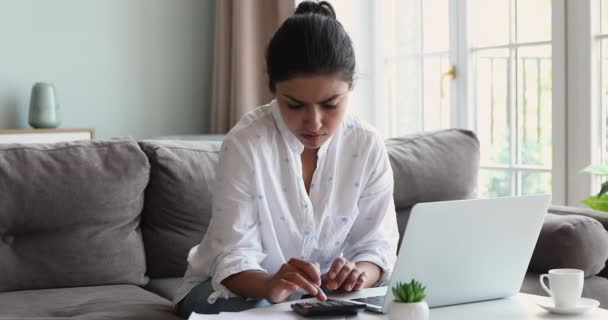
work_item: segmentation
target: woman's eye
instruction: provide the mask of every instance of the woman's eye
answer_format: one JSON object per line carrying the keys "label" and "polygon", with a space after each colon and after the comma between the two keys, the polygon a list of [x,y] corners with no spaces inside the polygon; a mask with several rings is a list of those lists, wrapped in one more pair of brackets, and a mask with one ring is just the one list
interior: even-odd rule
{"label": "woman's eye", "polygon": [[299,109],[304,105],[299,104],[287,104],[290,109]]}
{"label": "woman's eye", "polygon": [[323,107],[326,109],[336,109],[337,107],[337,105],[325,104]]}

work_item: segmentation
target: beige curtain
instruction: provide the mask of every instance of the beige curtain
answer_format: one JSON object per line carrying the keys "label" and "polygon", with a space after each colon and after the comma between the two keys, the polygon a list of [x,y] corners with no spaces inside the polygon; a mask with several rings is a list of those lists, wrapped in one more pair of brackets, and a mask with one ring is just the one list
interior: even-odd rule
{"label": "beige curtain", "polygon": [[210,131],[217,134],[227,133],[245,113],[271,100],[272,96],[268,88],[265,64],[265,49],[270,38],[286,18],[293,14],[295,7],[295,0],[216,0],[215,40]]}

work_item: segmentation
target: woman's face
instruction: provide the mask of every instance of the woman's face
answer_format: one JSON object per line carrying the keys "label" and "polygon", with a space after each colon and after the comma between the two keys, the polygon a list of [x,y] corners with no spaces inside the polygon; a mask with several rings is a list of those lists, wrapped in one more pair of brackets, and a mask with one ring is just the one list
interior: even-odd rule
{"label": "woman's face", "polygon": [[348,84],[337,75],[302,75],[276,83],[276,98],[284,120],[290,130],[306,148],[317,149],[333,135],[345,116],[347,109],[349,90]]}

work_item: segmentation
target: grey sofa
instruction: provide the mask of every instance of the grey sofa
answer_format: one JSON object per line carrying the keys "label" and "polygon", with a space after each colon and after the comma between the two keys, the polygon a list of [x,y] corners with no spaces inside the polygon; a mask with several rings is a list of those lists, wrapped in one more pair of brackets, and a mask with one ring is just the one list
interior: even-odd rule
{"label": "grey sofa", "polygon": [[[50,319],[76,317],[83,319],[177,319],[170,302],[185,270],[187,251],[201,240],[209,224],[211,185],[220,147],[219,141],[136,141],[128,139],[34,145],[0,144],[0,319]],[[406,226],[411,207],[419,202],[468,198],[474,196],[479,159],[479,144],[474,134],[468,131],[452,129],[386,140],[395,176],[395,201],[400,229]],[[535,260],[547,263],[531,264],[531,272],[523,287],[523,291],[536,292],[537,274],[545,268],[560,266],[560,253],[547,248],[535,253]],[[586,295],[602,300],[602,306],[608,305],[608,279],[589,273]],[[598,224],[605,233],[606,219],[602,226],[595,218],[603,218],[600,213],[577,212],[576,216],[589,220],[576,224],[593,228],[597,237],[608,242],[608,234],[598,233]],[[595,273],[605,248],[597,246],[588,250],[595,257],[588,272]],[[587,238],[579,237],[576,244],[588,248]],[[570,214],[570,208],[563,208],[558,214]],[[608,271],[602,267],[604,277]]]}

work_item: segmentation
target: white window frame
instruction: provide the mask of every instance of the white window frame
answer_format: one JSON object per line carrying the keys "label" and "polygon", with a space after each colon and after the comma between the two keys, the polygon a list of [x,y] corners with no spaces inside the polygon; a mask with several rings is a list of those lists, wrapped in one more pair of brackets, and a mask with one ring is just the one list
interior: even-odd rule
{"label": "white window frame", "polygon": [[[424,36],[419,37],[421,41],[420,46],[421,50],[419,54],[419,60],[422,67],[421,78],[420,76],[421,87],[424,92],[424,62],[425,58],[436,57],[440,59],[440,70],[441,68],[441,59],[447,56],[448,63],[448,67],[452,65],[457,65],[454,61],[458,54],[454,48],[454,38],[458,37],[458,35],[455,31],[454,12],[453,3],[459,1],[449,0],[448,16],[449,22],[448,26],[450,27],[449,33],[449,46],[447,50],[441,51],[424,52]],[[459,101],[458,96],[453,94],[459,92],[453,90],[451,86],[455,83],[450,83],[450,116],[449,127],[458,127],[460,124],[454,111],[459,109],[458,106]],[[421,106],[423,109],[421,113],[421,126],[423,130],[430,130],[425,127],[425,97],[423,92],[421,98]],[[424,33],[424,16],[423,11],[424,9],[423,0],[416,0],[420,2],[420,13],[421,17],[420,22],[420,30]],[[441,76],[441,86],[442,88],[449,79],[445,79]],[[441,70],[442,74],[448,70]]]}
{"label": "white window frame", "polygon": [[597,0],[578,0],[574,1],[566,1],[565,6],[566,10],[567,68],[566,92],[567,96],[567,116],[565,121],[567,129],[567,188],[567,205],[584,206],[581,201],[594,193],[593,187],[594,179],[590,174],[579,174],[580,170],[591,163],[597,163],[600,158],[600,151],[598,147],[598,139],[601,128],[598,121],[593,121],[600,118],[598,112],[601,108],[596,107],[599,101],[598,74],[597,65],[599,58],[597,54],[597,42],[594,36],[597,31],[598,21],[596,13],[598,9]]}
{"label": "white window frame", "polygon": [[567,144],[566,101],[567,94],[566,77],[567,72],[566,53],[566,0],[552,0],[552,104],[552,141],[553,145],[552,166],[552,204],[565,205],[569,204],[568,193]]}
{"label": "white window frame", "polygon": [[453,110],[452,115],[452,126],[458,128],[462,128],[474,130],[476,117],[473,106],[468,103],[473,94],[472,86],[468,86],[471,71],[469,63],[470,57],[469,52],[470,44],[468,36],[467,0],[452,0],[450,3],[450,42],[450,46],[452,57],[451,63],[456,66],[457,75],[452,83],[451,92]]}
{"label": "white window frame", "polygon": [[[596,54],[596,59],[595,63],[599,72],[595,74],[596,78],[597,88],[596,96],[598,100],[593,114],[598,117],[599,121],[595,121],[597,126],[595,129],[596,135],[593,136],[601,137],[596,142],[600,148],[599,154],[595,155],[595,161],[598,163],[608,163],[608,155],[604,149],[608,143],[607,138],[608,125],[606,123],[607,115],[607,111],[604,107],[605,101],[602,100],[603,81],[602,68],[602,55],[607,55],[608,52],[603,52],[603,47],[601,46],[601,42],[608,42],[608,30],[601,30],[602,18],[608,19],[608,17],[601,17],[602,11],[601,4],[602,0],[596,0],[593,7],[591,8],[591,12],[598,12],[601,14],[594,14],[596,21],[592,21],[592,26],[595,27],[593,36],[595,40],[596,46],[594,49]],[[605,181],[605,177],[599,176],[592,177],[596,189],[592,190],[592,194],[600,190],[600,185]]]}
{"label": "white window frame", "polygon": [[[563,205],[567,203],[566,142],[565,103],[566,99],[565,88],[565,23],[565,0],[552,0],[552,39],[548,41],[532,42],[475,48],[475,51],[501,48],[513,50],[521,47],[539,45],[551,45],[552,51],[552,140],[553,148],[551,173],[552,179],[552,203]],[[451,29],[456,31],[461,38],[451,37],[457,43],[452,43],[456,49],[456,55],[453,62],[457,67],[457,78],[453,85],[452,97],[457,97],[457,102],[453,102],[454,110],[458,115],[452,124],[452,126],[476,130],[477,126],[477,117],[474,102],[474,87],[469,79],[473,73],[471,61],[472,57],[470,42],[467,38],[468,16],[468,0],[451,0],[450,4],[453,17],[457,17],[457,25],[452,25]],[[521,182],[518,176],[519,169],[526,171],[534,171],[521,165],[515,166],[510,165],[503,168],[509,170],[513,178],[512,183],[512,192],[516,193],[521,187]],[[512,104],[513,99],[517,99],[515,90],[509,90],[508,105],[512,112],[516,112]],[[511,137],[512,157],[517,157],[515,146],[517,135],[516,131]],[[512,74],[508,85],[513,86],[515,74]],[[511,10],[514,10],[514,0],[511,5]],[[495,166],[488,166],[489,170]],[[496,170],[503,167],[496,166]],[[515,34],[513,29],[510,35]],[[512,29],[516,25],[511,25]],[[511,43],[515,39],[511,38]],[[548,172],[543,170],[539,172]]]}
{"label": "white window frame", "polygon": [[[580,169],[591,162],[591,140],[587,139],[591,134],[592,130],[579,130],[579,128],[596,128],[591,125],[590,107],[582,114],[578,113],[580,108],[567,108],[567,106],[591,105],[591,93],[582,94],[580,90],[572,87],[584,88],[591,83],[591,58],[580,60],[585,51],[580,48],[591,45],[591,39],[582,39],[571,34],[581,34],[573,29],[584,28],[585,23],[590,26],[590,15],[589,0],[552,0],[552,69],[553,73],[552,90],[552,134],[553,152],[551,173],[552,179],[553,204],[576,205],[590,193],[592,184],[589,175],[577,174]],[[474,108],[474,88],[471,82],[472,70],[470,43],[468,37],[468,0],[450,0],[450,63],[456,66],[457,77],[450,83],[451,109],[450,126],[458,128],[476,130],[476,116]],[[379,50],[382,46],[382,37],[371,36],[359,42],[359,46],[364,46],[367,42],[372,49],[368,76],[371,88],[370,105],[382,106],[386,102],[382,100],[383,78],[382,72],[383,56]],[[379,8],[379,2],[355,1],[354,4],[365,6],[368,13],[371,13],[371,19],[364,19],[358,22],[367,25],[363,27],[372,35],[382,31],[378,29],[378,22],[382,19]],[[384,121],[382,117],[374,119],[376,114],[372,112],[369,120],[374,123]],[[587,7],[581,9],[583,2],[587,3]],[[362,61],[361,66],[369,61]]]}

